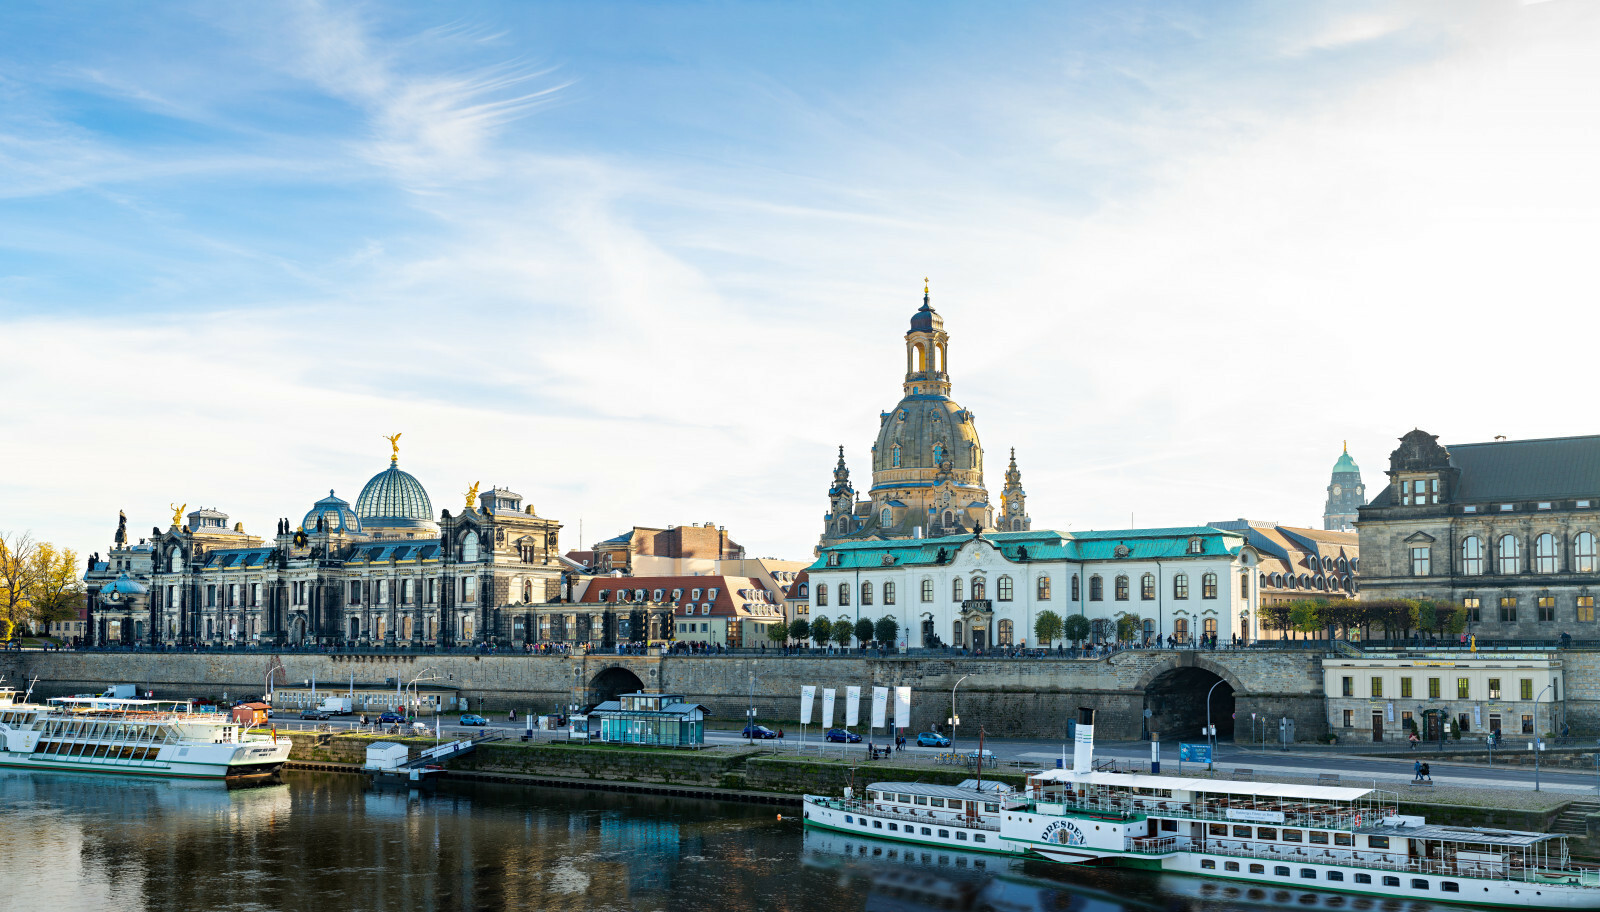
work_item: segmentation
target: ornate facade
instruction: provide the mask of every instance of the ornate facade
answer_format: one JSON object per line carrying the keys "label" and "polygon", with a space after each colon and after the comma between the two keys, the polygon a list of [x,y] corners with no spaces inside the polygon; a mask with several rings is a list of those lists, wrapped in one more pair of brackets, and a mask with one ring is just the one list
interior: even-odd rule
{"label": "ornate facade", "polygon": [[880,414],[880,429],[872,451],[872,484],[865,499],[857,499],[841,445],[828,494],[829,503],[819,547],[850,540],[893,540],[961,534],[980,527],[1022,531],[1032,527],[1024,508],[1025,497],[1014,455],[1007,476],[1005,513],[996,518],[983,478],[983,450],[975,427],[975,415],[952,400],[948,360],[949,337],[925,287],[922,306],[913,316],[905,336],[906,366],[902,398],[892,411]]}
{"label": "ornate facade", "polygon": [[[91,630],[97,631],[96,643],[260,646],[308,643],[336,645],[460,645],[483,641],[522,642],[533,628],[533,606],[560,597],[559,522],[538,516],[515,492],[499,487],[480,495],[474,484],[458,515],[442,509],[436,517],[425,488],[412,476],[399,468],[397,449],[389,467],[368,481],[353,507],[333,493],[313,504],[298,525],[282,518],[271,540],[249,534],[217,509],[175,510],[168,529],[156,528],[136,556],[148,567],[133,581],[146,589],[136,608],[109,600],[114,588],[97,577],[90,591]],[[92,622],[95,613],[120,615],[115,631]]]}

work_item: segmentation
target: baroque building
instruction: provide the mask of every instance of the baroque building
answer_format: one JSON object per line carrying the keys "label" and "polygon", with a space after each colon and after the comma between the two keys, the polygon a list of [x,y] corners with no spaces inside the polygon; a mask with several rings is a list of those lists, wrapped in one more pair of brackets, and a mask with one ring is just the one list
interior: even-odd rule
{"label": "baroque building", "polygon": [[1327,488],[1327,499],[1324,512],[1324,530],[1348,532],[1354,531],[1354,524],[1358,517],[1359,508],[1365,503],[1365,490],[1358,466],[1350,456],[1347,444],[1332,470],[1330,482]]}
{"label": "baroque building", "polygon": [[1023,532],[1032,526],[1025,512],[1025,497],[1013,450],[1006,488],[1006,515],[995,517],[983,477],[983,452],[972,413],[950,398],[949,336],[925,286],[923,304],[914,314],[905,337],[906,368],[901,399],[892,411],[880,413],[880,428],[872,450],[872,483],[866,497],[858,500],[841,445],[828,494],[829,504],[819,548],[841,541],[907,539],[961,534],[977,528],[1001,528]]}
{"label": "baroque building", "polygon": [[[519,494],[498,486],[480,495],[474,483],[458,513],[445,509],[435,515],[428,493],[416,478],[398,467],[397,444],[388,467],[368,481],[353,506],[333,493],[315,502],[298,523],[281,518],[271,539],[250,534],[219,510],[175,507],[171,525],[133,549],[120,542],[111,561],[129,557],[130,569],[92,568],[88,601],[93,644],[200,645],[249,647],[309,643],[346,646],[459,645],[477,642],[523,642],[534,628],[532,606],[560,598],[562,578],[558,521],[538,516]],[[114,627],[94,621],[97,614],[118,621]]]}
{"label": "baroque building", "polygon": [[1368,597],[1428,599],[1461,603],[1467,608],[1469,630],[1478,636],[1549,639],[1567,632],[1586,639],[1596,636],[1594,599],[1600,588],[1600,436],[1497,441],[1443,446],[1434,436],[1416,428],[1401,438],[1390,459],[1389,484],[1359,511],[1358,527],[1363,564],[1361,586]]}

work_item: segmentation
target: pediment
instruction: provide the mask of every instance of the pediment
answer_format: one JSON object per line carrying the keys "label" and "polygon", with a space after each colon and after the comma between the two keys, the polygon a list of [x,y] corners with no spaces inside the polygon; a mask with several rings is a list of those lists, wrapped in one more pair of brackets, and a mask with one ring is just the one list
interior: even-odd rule
{"label": "pediment", "polygon": [[1425,532],[1419,530],[1406,538],[1403,541],[1407,543],[1417,544],[1422,543],[1432,543],[1437,540]]}

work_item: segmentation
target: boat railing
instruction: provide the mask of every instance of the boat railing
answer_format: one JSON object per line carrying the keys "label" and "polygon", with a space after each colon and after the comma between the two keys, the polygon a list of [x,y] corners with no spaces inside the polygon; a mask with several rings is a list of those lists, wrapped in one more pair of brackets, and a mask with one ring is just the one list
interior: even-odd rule
{"label": "boat railing", "polygon": [[1172,836],[1146,837],[1132,837],[1127,840],[1127,851],[1145,854],[1165,854],[1178,850],[1178,836]]}
{"label": "boat railing", "polygon": [[1000,830],[999,825],[982,822],[981,818],[975,818],[967,816],[949,817],[936,815],[931,812],[925,815],[909,814],[888,809],[865,801],[834,799],[823,799],[824,803],[834,808],[849,811],[871,817],[924,824],[939,824],[995,832]]}
{"label": "boat railing", "polygon": [[1068,799],[1052,797],[1033,800],[1037,803],[1055,805],[1077,812],[1120,814],[1125,817],[1140,815],[1213,821],[1240,825],[1294,827],[1353,830],[1357,827],[1374,823],[1384,815],[1396,812],[1392,810],[1356,808],[1346,811],[1285,810],[1283,821],[1268,821],[1230,817],[1227,808],[1196,806],[1191,802],[1166,799],[1136,798],[1108,798]]}
{"label": "boat railing", "polygon": [[1385,858],[1383,853],[1364,852],[1348,849],[1328,849],[1275,852],[1229,845],[1216,841],[1209,841],[1197,846],[1189,846],[1193,851],[1279,863],[1336,865],[1402,873],[1412,873],[1492,880],[1546,881],[1568,879],[1588,885],[1600,886],[1600,870],[1542,868],[1509,862],[1498,866],[1480,865],[1406,857],[1402,859]]}

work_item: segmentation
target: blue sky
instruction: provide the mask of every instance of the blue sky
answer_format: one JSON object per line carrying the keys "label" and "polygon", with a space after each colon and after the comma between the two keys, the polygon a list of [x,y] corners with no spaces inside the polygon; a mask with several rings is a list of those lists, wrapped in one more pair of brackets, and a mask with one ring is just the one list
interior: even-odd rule
{"label": "blue sky", "polygon": [[1525,371],[1582,360],[1564,339],[1593,322],[1587,244],[1597,225],[1595,4],[1553,3],[1104,4],[6,4],[0,20],[0,332],[0,528],[102,551],[120,508],[139,531],[163,521],[167,502],[216,505],[256,532],[301,513],[329,486],[350,500],[387,459],[382,434],[403,431],[402,458],[446,508],[474,481],[509,486],[564,523],[573,548],[637,525],[715,520],[758,555],[806,556],[818,533],[835,446],[863,476],[878,414],[897,399],[904,327],[927,275],[950,332],[955,397],[978,415],[993,486],[1016,445],[1037,527],[1085,528],[1192,523],[1241,516],[1315,524],[1330,466],[1346,438],[1375,490],[1394,438],[1419,425],[1452,441],[1590,433],[1589,410],[1554,392],[1586,381]]}

